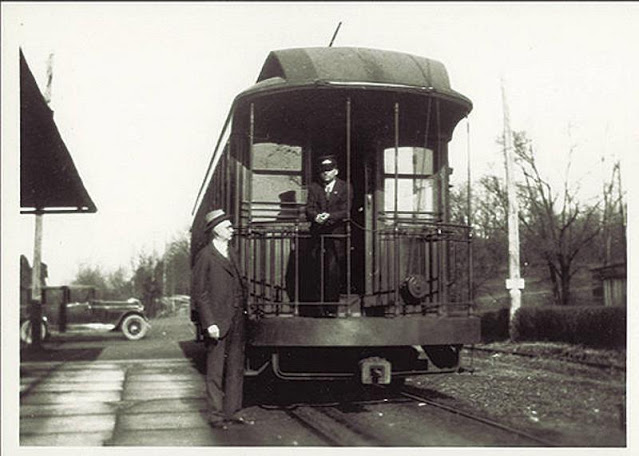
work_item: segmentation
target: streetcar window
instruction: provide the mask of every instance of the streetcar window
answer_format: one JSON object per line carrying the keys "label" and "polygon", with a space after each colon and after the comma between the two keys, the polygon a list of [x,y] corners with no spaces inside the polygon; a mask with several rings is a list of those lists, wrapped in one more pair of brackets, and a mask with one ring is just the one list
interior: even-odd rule
{"label": "streetcar window", "polygon": [[298,146],[272,143],[253,144],[253,187],[252,196],[253,210],[252,214],[255,221],[289,220],[299,218],[300,208],[304,202],[302,191],[302,148]]}
{"label": "streetcar window", "polygon": [[301,173],[302,165],[302,148],[298,146],[294,146],[282,144],[266,143],[253,144],[253,170],[260,170],[287,171],[297,171]]}
{"label": "streetcar window", "polygon": [[[420,216],[427,216],[435,211],[435,182],[433,178],[433,150],[415,147],[401,147],[397,149],[389,148],[384,150],[384,211],[389,212],[394,212],[396,208],[399,213],[409,213],[400,215],[410,215],[418,212]],[[397,186],[394,180],[397,172]],[[395,196],[395,188],[397,188],[397,200]]]}
{"label": "streetcar window", "polygon": [[[430,179],[403,179],[399,178],[397,184],[397,191],[398,195],[397,202],[397,210],[400,212],[433,212],[434,208],[434,192],[433,181]],[[386,178],[384,188],[384,203],[385,211],[392,212],[395,210],[395,183],[394,178]]]}
{"label": "streetcar window", "polygon": [[286,203],[299,202],[299,196],[301,193],[301,177],[297,176],[291,176],[267,175],[255,174],[253,181],[253,201],[265,203]]}
{"label": "streetcar window", "polygon": [[[401,147],[397,149],[397,170],[398,174],[412,174],[424,176],[428,176],[433,174],[433,152],[429,149],[414,147]],[[389,148],[384,150],[384,170],[387,175],[395,173],[395,164],[396,148]]]}

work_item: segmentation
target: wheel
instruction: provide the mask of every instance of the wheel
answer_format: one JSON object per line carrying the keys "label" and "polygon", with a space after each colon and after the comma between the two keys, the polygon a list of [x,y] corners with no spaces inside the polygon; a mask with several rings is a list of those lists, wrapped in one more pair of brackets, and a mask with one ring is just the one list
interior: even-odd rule
{"label": "wheel", "polygon": [[138,340],[144,337],[148,330],[149,326],[145,319],[139,315],[129,315],[123,320],[121,327],[122,332],[127,339],[132,340]]}
{"label": "wheel", "polygon": [[[21,341],[25,343],[30,345],[32,342],[32,325],[30,320],[26,320],[21,324],[20,331],[20,337]],[[48,329],[45,323],[41,321],[41,340],[45,340],[48,336]]]}

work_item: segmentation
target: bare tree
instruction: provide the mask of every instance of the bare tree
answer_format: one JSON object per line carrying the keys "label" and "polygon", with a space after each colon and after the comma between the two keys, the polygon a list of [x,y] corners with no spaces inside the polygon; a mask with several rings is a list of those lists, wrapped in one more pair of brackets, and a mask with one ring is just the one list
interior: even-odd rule
{"label": "bare tree", "polygon": [[572,149],[569,157],[563,184],[560,191],[555,191],[552,186],[542,175],[537,165],[531,142],[526,137],[524,133],[515,133],[515,150],[518,160],[518,164],[523,174],[523,182],[520,186],[520,199],[522,206],[520,220],[529,239],[528,244],[529,248],[534,246],[536,252],[543,260],[547,266],[552,287],[555,304],[566,305],[571,304],[570,287],[571,280],[578,270],[577,263],[578,257],[601,232],[599,201],[589,205],[580,202],[577,197],[577,191],[571,187],[568,177],[572,159]]}
{"label": "bare tree", "polygon": [[72,282],[73,285],[83,285],[95,287],[100,293],[107,289],[107,281],[106,276],[101,267],[96,265],[84,264],[84,263],[79,266],[76,276]]}
{"label": "bare tree", "polygon": [[[488,291],[486,284],[493,278],[498,275],[500,270],[507,261],[507,228],[506,224],[507,198],[503,182],[497,177],[492,175],[487,175],[480,178],[478,182],[473,185],[472,197],[473,245],[473,295],[475,296]],[[451,220],[456,223],[465,224],[469,221],[466,183],[452,189],[450,194],[451,206]]]}
{"label": "bare tree", "polygon": [[177,234],[168,246],[163,258],[166,269],[165,295],[182,294],[190,294],[190,242],[188,230],[184,232]]}
{"label": "bare tree", "polygon": [[159,310],[159,300],[162,296],[163,280],[163,261],[154,253],[152,254],[140,253],[137,260],[137,265],[134,270],[132,281],[133,289],[135,294],[142,302],[145,306],[145,310],[150,317],[155,317]]}

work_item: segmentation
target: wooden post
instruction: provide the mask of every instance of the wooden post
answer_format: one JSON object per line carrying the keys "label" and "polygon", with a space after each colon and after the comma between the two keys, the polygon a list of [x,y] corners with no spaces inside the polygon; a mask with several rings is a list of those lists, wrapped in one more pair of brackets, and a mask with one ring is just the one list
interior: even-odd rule
{"label": "wooden post", "polygon": [[510,126],[509,115],[504,84],[502,80],[502,92],[504,123],[504,147],[506,174],[506,181],[508,196],[508,235],[509,245],[508,249],[509,257],[509,277],[506,281],[506,287],[510,292],[511,303],[510,308],[509,331],[511,340],[513,338],[514,322],[515,315],[521,306],[521,291],[524,287],[524,281],[520,276],[520,250],[518,216],[518,206],[514,174],[513,143],[512,133]]}
{"label": "wooden post", "polygon": [[37,348],[41,347],[42,337],[41,329],[42,313],[42,300],[41,277],[41,258],[42,238],[43,216],[42,212],[36,212],[35,219],[35,232],[33,262],[31,284],[30,316],[32,332],[32,347]]}
{"label": "wooden post", "polygon": [[[41,262],[42,258],[41,252],[42,248],[43,215],[42,208],[37,208],[35,215],[35,232],[33,262],[31,286],[30,316],[32,332],[32,347],[37,348],[41,347],[42,337],[41,327],[42,315]],[[47,59],[47,80],[44,98],[47,104],[50,105],[51,99],[53,72],[53,61],[54,55],[52,52]]]}

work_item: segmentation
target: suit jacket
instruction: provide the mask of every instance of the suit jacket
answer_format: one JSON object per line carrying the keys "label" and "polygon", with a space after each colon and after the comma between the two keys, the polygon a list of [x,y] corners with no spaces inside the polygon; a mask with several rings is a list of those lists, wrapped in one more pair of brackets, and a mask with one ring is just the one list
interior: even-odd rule
{"label": "suit jacket", "polygon": [[[324,186],[316,182],[311,183],[308,190],[308,195],[306,209],[307,218],[311,223],[311,231],[318,233],[344,233],[345,229],[344,220],[349,217],[348,208],[349,204],[348,199],[348,188],[346,182],[340,179],[336,179],[334,186],[329,198],[327,198]],[[326,212],[330,214],[329,220],[323,224],[318,224],[314,221],[316,216],[321,212]],[[352,203],[353,193],[352,186],[350,186],[350,195]]]}
{"label": "suit jacket", "polygon": [[229,330],[233,317],[245,310],[247,291],[238,266],[237,257],[229,247],[229,259],[225,258],[210,242],[197,255],[193,271],[192,282],[192,299],[196,300],[194,306],[198,313],[199,321],[205,334],[207,328],[215,323],[220,329],[220,338],[225,337]]}

